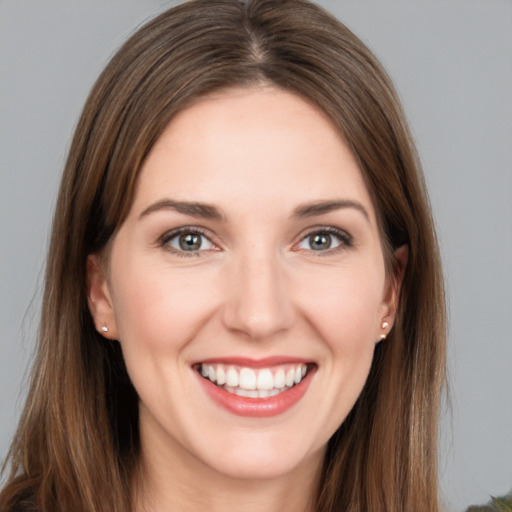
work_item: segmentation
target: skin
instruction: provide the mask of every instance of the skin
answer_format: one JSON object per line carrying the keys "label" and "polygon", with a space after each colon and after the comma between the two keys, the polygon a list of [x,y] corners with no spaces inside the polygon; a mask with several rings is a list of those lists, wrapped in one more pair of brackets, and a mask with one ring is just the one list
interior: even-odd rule
{"label": "skin", "polygon": [[[112,242],[106,270],[99,255],[88,257],[89,306],[99,331],[105,323],[110,331],[102,334],[121,343],[129,374],[139,394],[142,453],[142,489],[139,494],[140,510],[240,510],[295,511],[311,509],[327,441],[344,420],[365,385],[377,341],[392,327],[400,282],[386,275],[375,210],[354,157],[327,118],[319,110],[293,94],[269,87],[223,91],[198,101],[173,119],[144,162],[131,211]],[[253,359],[275,356],[293,356],[315,363],[316,369],[304,398],[282,414],[268,418],[241,417],[221,408],[204,392],[193,362],[236,355]],[[156,205],[167,200],[211,204],[222,214],[222,219],[199,216]],[[199,226],[205,233],[200,250],[184,252],[172,230]],[[344,200],[344,206],[300,216],[296,211],[305,205]],[[330,236],[331,248],[316,250],[310,233]],[[402,250],[396,254],[405,266],[406,253]]]}

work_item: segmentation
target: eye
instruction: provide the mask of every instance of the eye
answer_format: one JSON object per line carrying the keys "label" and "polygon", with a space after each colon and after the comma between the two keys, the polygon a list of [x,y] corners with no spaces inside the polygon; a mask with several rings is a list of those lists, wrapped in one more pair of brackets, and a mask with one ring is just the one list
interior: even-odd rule
{"label": "eye", "polygon": [[197,228],[182,228],[182,229],[167,233],[161,238],[160,244],[174,253],[189,253],[194,254],[203,251],[217,250],[217,246],[207,237],[201,229]]}
{"label": "eye", "polygon": [[347,232],[332,227],[315,230],[309,233],[298,243],[298,249],[319,252],[336,252],[336,249],[340,249],[344,247],[352,247],[352,238]]}

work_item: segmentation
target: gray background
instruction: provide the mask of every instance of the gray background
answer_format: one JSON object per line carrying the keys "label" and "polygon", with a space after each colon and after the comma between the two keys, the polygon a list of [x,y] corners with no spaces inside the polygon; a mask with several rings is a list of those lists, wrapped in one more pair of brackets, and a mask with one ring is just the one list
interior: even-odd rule
{"label": "gray background", "polygon": [[[472,503],[485,503],[490,495],[506,493],[512,486],[512,205],[512,2],[508,0],[447,0],[397,1],[325,0],[320,3],[330,9],[370,46],[391,74],[403,100],[424,165],[441,242],[449,298],[451,406],[442,414],[441,482],[447,510],[460,511]],[[30,358],[38,320],[43,267],[55,194],[73,128],[90,87],[112,53],[137,26],[172,3],[161,0],[97,0],[77,1],[5,0],[0,3],[0,411],[0,457],[5,454],[23,402],[23,378]]]}

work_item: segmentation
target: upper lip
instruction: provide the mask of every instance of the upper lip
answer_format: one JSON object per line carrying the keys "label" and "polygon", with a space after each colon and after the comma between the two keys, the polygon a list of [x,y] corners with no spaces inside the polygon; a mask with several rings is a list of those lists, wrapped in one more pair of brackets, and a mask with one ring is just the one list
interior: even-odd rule
{"label": "upper lip", "polygon": [[309,364],[313,362],[309,359],[291,356],[274,356],[256,359],[252,358],[231,356],[232,357],[221,357],[209,358],[197,361],[196,361],[191,365],[194,366],[200,364],[219,364],[234,365],[251,368],[262,368],[276,366],[286,364]]}

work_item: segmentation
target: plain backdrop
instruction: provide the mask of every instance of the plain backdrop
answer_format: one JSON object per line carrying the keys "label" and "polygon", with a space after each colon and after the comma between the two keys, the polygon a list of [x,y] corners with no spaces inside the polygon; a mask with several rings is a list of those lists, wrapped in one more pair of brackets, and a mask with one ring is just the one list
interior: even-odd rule
{"label": "plain backdrop", "polygon": [[[403,101],[422,158],[441,243],[449,299],[451,407],[446,407],[442,417],[441,484],[448,511],[461,511],[470,504],[485,503],[491,495],[505,494],[512,486],[512,118],[512,2],[508,0],[364,0],[325,0],[318,2],[333,12],[376,53],[394,80]],[[4,456],[18,419],[26,386],[22,385],[31,356],[37,328],[45,254],[56,191],[73,129],[89,88],[115,49],[141,24],[173,3],[161,0],[0,0],[0,447],[0,457]]]}

